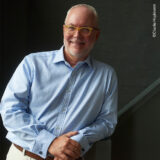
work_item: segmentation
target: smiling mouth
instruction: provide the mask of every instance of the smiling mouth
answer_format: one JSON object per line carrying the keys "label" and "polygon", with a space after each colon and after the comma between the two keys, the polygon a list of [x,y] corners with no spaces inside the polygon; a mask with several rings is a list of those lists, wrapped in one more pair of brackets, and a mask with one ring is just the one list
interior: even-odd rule
{"label": "smiling mouth", "polygon": [[71,44],[76,45],[85,45],[85,43],[80,41],[70,41]]}

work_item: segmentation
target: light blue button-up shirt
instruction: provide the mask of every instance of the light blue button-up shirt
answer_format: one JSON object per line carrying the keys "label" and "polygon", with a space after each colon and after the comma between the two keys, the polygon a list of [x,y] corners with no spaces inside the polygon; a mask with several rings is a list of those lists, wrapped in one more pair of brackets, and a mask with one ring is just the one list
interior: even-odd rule
{"label": "light blue button-up shirt", "polygon": [[70,131],[78,131],[79,133],[71,138],[81,144],[82,148],[83,148],[82,155],[91,147],[94,142],[109,136],[113,133],[117,122],[117,78],[114,69],[106,64],[97,61],[89,57],[84,61],[79,63],[73,68],[65,61],[63,53],[63,46],[60,50],[36,53],[31,54],[25,57],[17,68],[7,86],[1,101],[0,109],[4,125],[8,131],[7,138],[12,142],[44,158],[46,157],[48,148],[52,141],[59,136]]}

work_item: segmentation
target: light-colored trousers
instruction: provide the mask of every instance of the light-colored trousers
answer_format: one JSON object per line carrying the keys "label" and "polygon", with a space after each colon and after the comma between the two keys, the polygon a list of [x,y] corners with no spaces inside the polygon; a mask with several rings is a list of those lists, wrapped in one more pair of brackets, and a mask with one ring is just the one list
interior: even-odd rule
{"label": "light-colored trousers", "polygon": [[6,160],[36,160],[33,158],[28,157],[30,156],[24,155],[25,150],[24,149],[22,153],[20,150],[19,150],[12,144],[8,152]]}

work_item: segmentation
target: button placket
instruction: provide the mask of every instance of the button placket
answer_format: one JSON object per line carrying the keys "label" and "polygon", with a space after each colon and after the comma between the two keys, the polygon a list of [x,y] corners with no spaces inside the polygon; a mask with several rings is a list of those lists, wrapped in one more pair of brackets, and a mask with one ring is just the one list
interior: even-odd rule
{"label": "button placket", "polygon": [[57,123],[55,129],[55,131],[53,132],[55,132],[57,136],[61,135],[61,133],[62,133],[65,120],[65,119],[67,112],[67,111],[69,107],[69,105],[68,107],[71,96],[72,90],[74,86],[76,78],[77,73],[77,69],[73,69],[71,74],[70,77],[68,84],[68,88],[67,86],[64,97],[62,104],[62,105],[59,111],[60,111],[59,115],[58,116]]}
{"label": "button placket", "polygon": [[[62,109],[63,112],[64,110],[64,115],[63,113],[64,117],[64,120],[67,113],[68,108],[69,110],[69,104],[71,97],[72,91],[76,80],[77,70],[78,69],[74,69],[72,72],[71,77],[70,75],[70,79],[68,85],[68,89],[67,87],[66,92],[63,103],[65,107],[65,108]],[[62,126],[61,129],[61,131],[64,125],[64,123],[60,125]]]}

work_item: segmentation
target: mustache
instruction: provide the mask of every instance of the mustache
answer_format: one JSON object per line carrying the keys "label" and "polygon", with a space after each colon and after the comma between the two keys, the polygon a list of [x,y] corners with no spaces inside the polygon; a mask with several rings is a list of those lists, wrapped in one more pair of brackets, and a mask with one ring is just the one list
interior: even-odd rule
{"label": "mustache", "polygon": [[79,43],[83,44],[86,43],[82,40],[78,39],[70,39],[69,42],[75,43]]}

